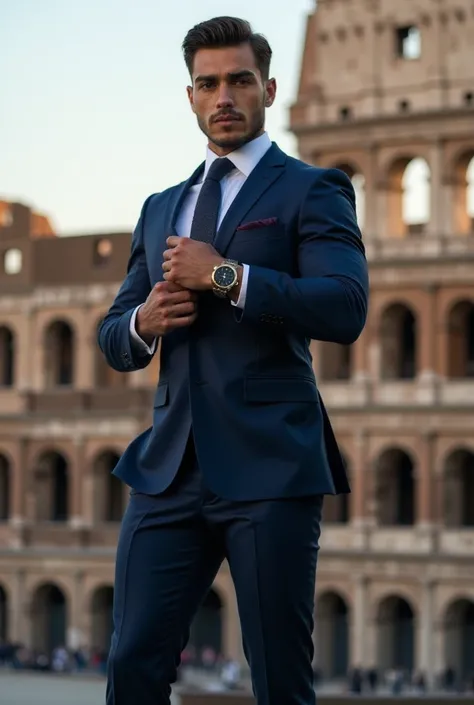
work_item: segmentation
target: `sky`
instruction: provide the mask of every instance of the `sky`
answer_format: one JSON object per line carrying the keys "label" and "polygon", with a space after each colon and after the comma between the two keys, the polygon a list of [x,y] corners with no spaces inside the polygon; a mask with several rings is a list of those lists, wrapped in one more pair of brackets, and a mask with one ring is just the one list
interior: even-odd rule
{"label": "sky", "polygon": [[296,96],[307,12],[313,10],[316,0],[166,0],[0,0],[0,199],[20,201],[48,215],[58,233],[66,235],[133,229],[146,196],[186,179],[204,158],[206,142],[187,103],[186,86],[189,82],[180,47],[187,30],[200,21],[222,14],[236,15],[251,21],[255,30],[266,34],[274,53],[272,72],[278,83],[277,103],[267,113],[267,131],[287,153],[297,155],[295,140],[288,132],[288,108]]}

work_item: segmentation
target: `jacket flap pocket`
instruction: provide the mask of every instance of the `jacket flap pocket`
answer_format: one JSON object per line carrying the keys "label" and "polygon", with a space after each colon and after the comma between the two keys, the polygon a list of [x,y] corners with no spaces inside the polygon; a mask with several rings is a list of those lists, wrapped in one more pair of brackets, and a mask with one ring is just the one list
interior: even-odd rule
{"label": "jacket flap pocket", "polygon": [[262,377],[247,377],[244,382],[244,397],[247,402],[267,403],[278,402],[311,402],[319,403],[318,391],[315,382],[309,378],[297,377],[280,378]]}
{"label": "jacket flap pocket", "polygon": [[164,406],[168,404],[168,383],[164,382],[159,384],[156,390],[154,398],[154,408],[160,407]]}

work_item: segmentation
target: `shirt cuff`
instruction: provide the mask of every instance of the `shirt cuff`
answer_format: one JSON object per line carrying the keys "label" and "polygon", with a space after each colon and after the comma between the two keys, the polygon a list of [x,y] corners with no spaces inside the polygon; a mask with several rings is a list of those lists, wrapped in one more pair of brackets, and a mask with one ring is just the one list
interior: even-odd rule
{"label": "shirt cuff", "polygon": [[243,264],[243,271],[241,287],[239,295],[237,302],[231,301],[232,305],[243,310],[245,307],[246,298],[248,282],[249,272],[249,265]]}
{"label": "shirt cuff", "polygon": [[136,307],[130,319],[130,324],[129,329],[131,338],[134,342],[139,351],[145,353],[149,355],[153,355],[156,349],[156,337],[152,343],[149,347],[141,338],[137,333],[135,324],[138,311],[141,307],[141,306]]}

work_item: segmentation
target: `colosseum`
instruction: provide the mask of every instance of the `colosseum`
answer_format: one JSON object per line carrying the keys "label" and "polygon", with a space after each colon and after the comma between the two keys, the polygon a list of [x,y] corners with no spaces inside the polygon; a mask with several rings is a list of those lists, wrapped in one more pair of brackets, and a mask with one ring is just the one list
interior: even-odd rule
{"label": "colosseum", "polygon": [[[352,495],[327,499],[316,593],[315,661],[325,678],[341,678],[351,666],[421,670],[431,679],[449,665],[465,678],[474,672],[474,212],[474,4],[469,0],[320,0],[308,17],[297,96],[290,110],[290,125],[303,161],[342,169],[352,178],[371,272],[371,306],[366,330],[351,348],[313,342],[315,371],[350,472]],[[146,370],[121,375],[108,368],[96,344],[96,330],[124,275],[130,247],[130,232],[59,238],[47,218],[21,203],[0,203],[0,640],[5,637],[45,651],[60,643],[106,649],[110,633],[114,559],[118,527],[129,493],[109,472],[132,437],[150,424],[151,399],[158,374],[158,357]],[[196,647],[211,645],[226,656],[243,660],[235,598],[226,564],[194,623],[191,639]]]}

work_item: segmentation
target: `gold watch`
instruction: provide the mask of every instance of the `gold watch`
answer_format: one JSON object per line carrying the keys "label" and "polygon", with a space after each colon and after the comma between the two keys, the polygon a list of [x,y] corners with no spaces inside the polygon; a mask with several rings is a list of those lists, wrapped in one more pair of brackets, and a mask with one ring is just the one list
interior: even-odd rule
{"label": "gold watch", "polygon": [[211,277],[213,287],[212,290],[215,295],[220,298],[226,298],[234,287],[238,285],[238,272],[237,268],[239,264],[236,260],[225,259],[221,264],[214,267]]}

